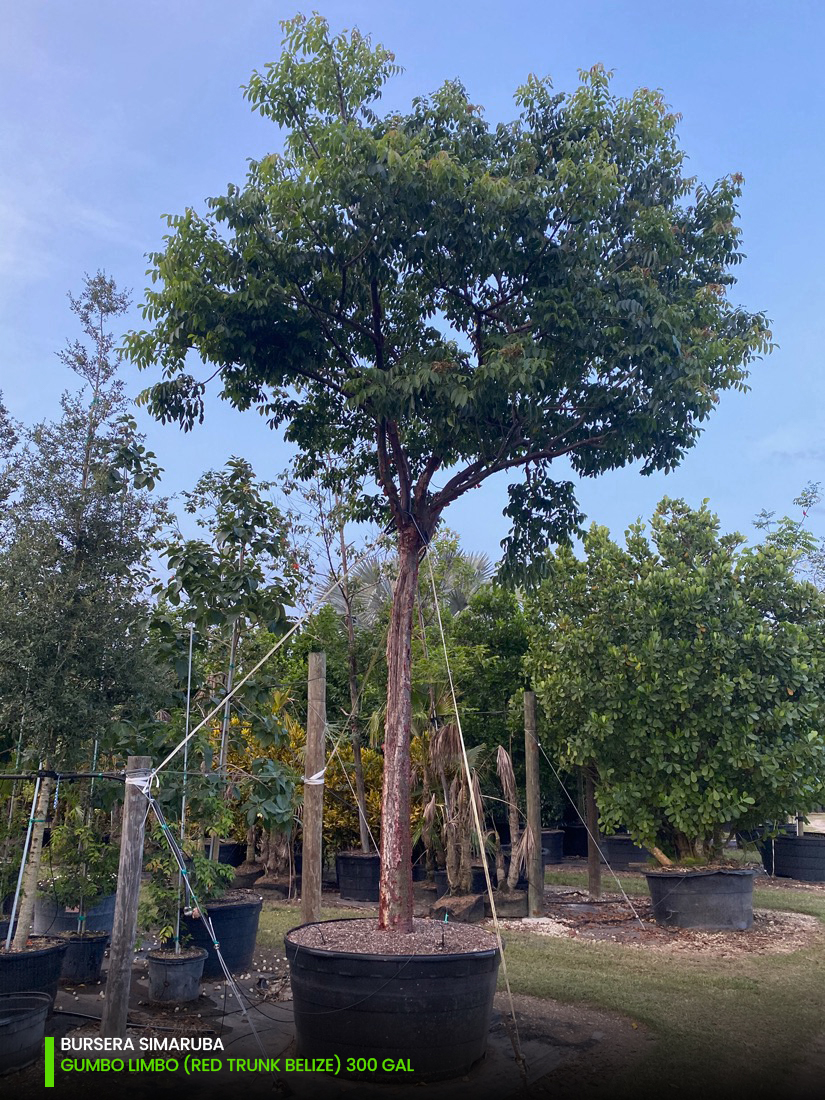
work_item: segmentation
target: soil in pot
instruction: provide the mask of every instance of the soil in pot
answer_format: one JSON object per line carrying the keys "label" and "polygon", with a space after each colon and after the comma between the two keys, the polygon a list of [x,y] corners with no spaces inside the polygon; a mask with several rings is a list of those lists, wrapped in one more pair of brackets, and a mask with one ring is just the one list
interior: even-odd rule
{"label": "soil in pot", "polygon": [[366,853],[359,851],[349,851],[336,854],[336,866],[340,895],[342,899],[349,900],[372,901],[377,902],[379,897],[380,857],[378,853]]}
{"label": "soil in pot", "polygon": [[109,932],[97,930],[81,933],[64,933],[61,938],[67,941],[68,947],[63,959],[60,976],[62,982],[81,984],[96,982],[100,979],[102,965],[109,938]]}
{"label": "soil in pot", "polygon": [[0,1076],[24,1068],[36,1060],[41,1052],[46,1020],[52,1004],[49,994],[41,992],[0,993]]}
{"label": "soil in pot", "polygon": [[[254,952],[262,901],[261,896],[251,891],[232,890],[217,901],[207,903],[207,911],[215,932],[223,958],[230,972],[236,973],[249,969]],[[225,975],[216,952],[202,920],[198,917],[187,915],[181,918],[181,934],[186,936],[192,946],[204,948],[207,952],[202,975],[206,979],[223,979]]]}
{"label": "soil in pot", "polygon": [[289,962],[298,1054],[303,1057],[339,1056],[342,1076],[376,1079],[395,1077],[382,1066],[404,1059],[414,1073],[416,1082],[464,1075],[485,1054],[500,956],[494,936],[473,925],[416,920],[413,935],[392,935],[379,931],[375,919],[320,922],[291,930],[284,939]]}
{"label": "soil in pot", "polygon": [[748,930],[753,925],[753,879],[756,871],[746,869],[709,869],[705,870],[645,872],[651,897],[654,917],[659,924],[666,926],[712,930]]}
{"label": "soil in pot", "polygon": [[31,936],[25,950],[8,952],[0,949],[0,994],[24,992],[42,992],[48,994],[53,1004],[56,995],[63,961],[68,945],[66,941],[55,937],[41,937]]}
{"label": "soil in pot", "polygon": [[147,957],[150,1001],[160,1003],[186,1003],[198,997],[207,954],[206,949],[195,947],[181,948],[179,953],[159,949],[148,952]]}

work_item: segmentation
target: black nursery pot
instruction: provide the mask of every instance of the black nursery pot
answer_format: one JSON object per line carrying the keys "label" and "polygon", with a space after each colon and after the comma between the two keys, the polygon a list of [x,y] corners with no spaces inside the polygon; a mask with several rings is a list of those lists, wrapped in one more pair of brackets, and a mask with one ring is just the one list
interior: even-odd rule
{"label": "black nursery pot", "polygon": [[207,953],[205,949],[197,949],[196,952],[184,950],[184,954],[178,955],[163,951],[149,952],[147,956],[150,1000],[160,1003],[185,1003],[195,1000],[198,996]]}
{"label": "black nursery pot", "polygon": [[377,902],[379,898],[380,864],[380,857],[378,853],[364,853],[360,851],[339,852],[336,856],[336,868],[341,899]]}
{"label": "black nursery pot", "polygon": [[602,860],[615,870],[627,870],[633,865],[646,863],[651,857],[650,851],[646,848],[637,846],[629,835],[620,833],[607,836],[600,836],[599,843],[603,858]]}
{"label": "black nursery pot", "polygon": [[[254,952],[260,915],[262,907],[262,898],[258,895],[251,894],[242,900],[220,900],[207,904],[207,910],[226,965],[231,973],[241,972],[250,968]],[[215,979],[222,980],[225,976],[211,939],[201,919],[182,915],[181,922],[182,935],[190,937],[187,942],[190,946],[203,948],[207,954],[203,969],[203,979],[208,980]]]}
{"label": "black nursery pot", "polygon": [[711,930],[746,930],[753,926],[753,870],[739,869],[719,869],[682,872],[645,872],[656,922],[665,926]]}
{"label": "black nursery pot", "polygon": [[66,942],[55,938],[32,937],[31,942],[39,945],[33,949],[17,952],[0,952],[0,994],[27,992],[42,992],[48,994],[53,1004],[57,991],[63,960],[68,946]]}
{"label": "black nursery pot", "polygon": [[0,1075],[15,1072],[24,1068],[36,1060],[41,1053],[46,1020],[51,1008],[51,1001],[48,994],[40,992],[0,993]]}
{"label": "black nursery pot", "polygon": [[289,963],[298,1056],[305,1057],[339,1057],[342,1076],[399,1080],[393,1069],[400,1058],[409,1064],[416,1082],[444,1079],[465,1074],[485,1053],[500,959],[498,948],[448,955],[381,955],[317,949],[298,945],[289,938],[298,929],[291,929],[284,939]]}
{"label": "black nursery pot", "polygon": [[91,931],[80,936],[65,933],[63,937],[67,943],[67,949],[64,956],[59,980],[70,983],[84,984],[97,981],[100,977],[105,951],[109,938],[108,931]]}
{"label": "black nursery pot", "polygon": [[825,834],[817,834],[809,833],[801,837],[794,835],[780,835],[773,839],[763,840],[760,844],[763,863],[770,874],[811,882],[825,882]]}

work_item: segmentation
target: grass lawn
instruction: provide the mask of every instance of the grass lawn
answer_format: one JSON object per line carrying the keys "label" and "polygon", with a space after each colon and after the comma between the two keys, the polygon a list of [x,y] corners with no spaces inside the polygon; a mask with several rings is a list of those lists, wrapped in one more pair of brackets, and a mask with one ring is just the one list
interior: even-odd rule
{"label": "grass lawn", "polygon": [[[510,982],[514,992],[615,1011],[644,1025],[658,1041],[650,1043],[650,1053],[617,1081],[604,1082],[606,1097],[700,1093],[703,1100],[717,1096],[775,1097],[793,1094],[792,1079],[812,1038],[825,1034],[825,933],[814,945],[787,955],[758,955],[711,959],[705,955],[647,953],[644,948],[540,936],[508,930],[505,937]],[[825,922],[825,895],[778,888],[754,890],[755,906],[811,914]],[[258,944],[281,950],[283,932],[301,921],[298,908],[278,905],[262,912]],[[548,884],[585,887],[586,872],[547,872]],[[642,876],[620,875],[627,894],[647,894]],[[323,918],[366,915],[364,910],[324,909]],[[605,878],[605,891],[615,886]]]}

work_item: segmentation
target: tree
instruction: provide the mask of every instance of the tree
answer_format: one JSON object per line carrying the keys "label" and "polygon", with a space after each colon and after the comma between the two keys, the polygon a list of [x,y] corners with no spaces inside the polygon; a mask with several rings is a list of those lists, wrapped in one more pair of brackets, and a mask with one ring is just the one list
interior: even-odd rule
{"label": "tree", "polygon": [[741,260],[735,210],[741,177],[728,177],[707,188],[685,176],[672,115],[658,92],[641,90],[624,99],[612,93],[609,73],[594,67],[570,96],[553,95],[549,80],[532,77],[515,92],[519,113],[513,121],[491,127],[458,81],[414,100],[408,113],[377,114],[376,105],[386,81],[399,70],[391,53],[356,31],[334,36],[322,16],[287,21],[282,56],[251,77],[245,93],[253,108],[285,130],[285,151],[251,162],[246,184],[209,201],[208,213],[172,216],[164,251],[156,253],[144,314],[151,328],[131,335],[126,344],[138,366],[162,372],[143,397],[154,416],[189,429],[203,418],[205,385],[188,371],[192,350],[220,377],[222,397],[243,410],[254,406],[298,447],[301,476],[322,472],[328,453],[345,455],[347,480],[374,484],[378,492],[362,497],[361,515],[391,526],[399,560],[389,635],[380,927],[405,931],[412,929],[409,817],[410,643],[419,563],[446,508],[459,497],[505,470],[514,475],[506,511],[514,526],[505,546],[507,564],[526,563],[548,538],[563,536],[581,520],[570,481],[553,479],[553,461],[563,456],[584,477],[640,460],[644,473],[674,467],[694,443],[721,390],[743,387],[749,361],[770,345],[765,319],[730,304],[731,267]]}
{"label": "tree", "polygon": [[593,526],[584,541],[585,561],[563,548],[549,558],[549,575],[528,605],[531,669],[537,694],[544,704],[553,745],[563,762],[595,770],[600,817],[608,831],[624,824],[638,842],[684,857],[708,860],[721,853],[725,826],[744,828],[811,808],[821,800],[825,770],[825,601],[813,585],[794,578],[798,554],[772,541],[743,549],[741,535],[720,536],[718,520],[704,504],[698,511],[665,497],[652,518],[650,539],[640,522],[629,528],[625,549],[612,542],[605,527]]}
{"label": "tree", "polygon": [[[175,662],[181,689],[187,681],[189,635],[180,628],[187,621],[197,633],[198,668],[195,672],[195,690],[226,696],[220,726],[217,780],[226,787],[230,749],[241,749],[247,759],[256,758],[258,771],[266,767],[272,796],[257,799],[264,825],[282,827],[290,805],[291,786],[263,751],[286,736],[282,714],[271,703],[279,682],[264,673],[230,698],[236,675],[251,652],[260,657],[261,643],[250,628],[264,632],[267,644],[286,625],[286,606],[292,603],[296,585],[294,556],[285,517],[268,495],[272,483],[258,481],[249,462],[233,456],[221,471],[208,471],[200,477],[193,491],[184,494],[186,511],[194,516],[209,538],[169,540],[161,551],[171,571],[171,579],[156,589],[164,601],[153,623],[159,654]],[[195,748],[211,757],[209,730]],[[212,858],[217,861],[219,836],[212,834]],[[257,796],[265,789],[262,777],[251,784]],[[254,830],[256,814],[250,806],[250,828]],[[257,752],[246,751],[248,744],[257,742]],[[268,819],[266,808],[271,802],[273,809]],[[232,708],[239,714],[233,726]]]}
{"label": "tree", "polygon": [[[164,506],[149,497],[159,471],[129,416],[109,325],[127,308],[128,299],[103,272],[86,278],[81,296],[69,300],[88,340],[70,342],[60,357],[83,381],[81,391],[63,394],[61,418],[22,432],[20,446],[13,456],[13,478],[5,480],[9,506],[0,514],[0,748],[9,753],[16,741],[15,761],[27,769],[41,767],[62,770],[94,766],[99,749],[112,748],[115,723],[151,712],[162,680],[147,646],[148,588],[151,580],[150,551],[164,516]],[[44,812],[38,812],[14,947],[25,945],[36,888]],[[48,805],[49,777],[41,790],[41,811]]]}

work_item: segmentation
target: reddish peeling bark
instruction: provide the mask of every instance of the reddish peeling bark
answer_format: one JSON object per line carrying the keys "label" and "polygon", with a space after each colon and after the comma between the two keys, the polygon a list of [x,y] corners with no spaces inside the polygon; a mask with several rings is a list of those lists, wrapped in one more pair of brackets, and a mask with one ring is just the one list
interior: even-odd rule
{"label": "reddish peeling bark", "polygon": [[387,646],[388,681],[384,753],[384,773],[380,853],[381,871],[379,902],[379,928],[408,934],[412,931],[413,915],[410,820],[411,659],[411,641],[414,602],[417,590],[421,538],[414,526],[400,530],[399,539],[399,567],[394,592]]}

